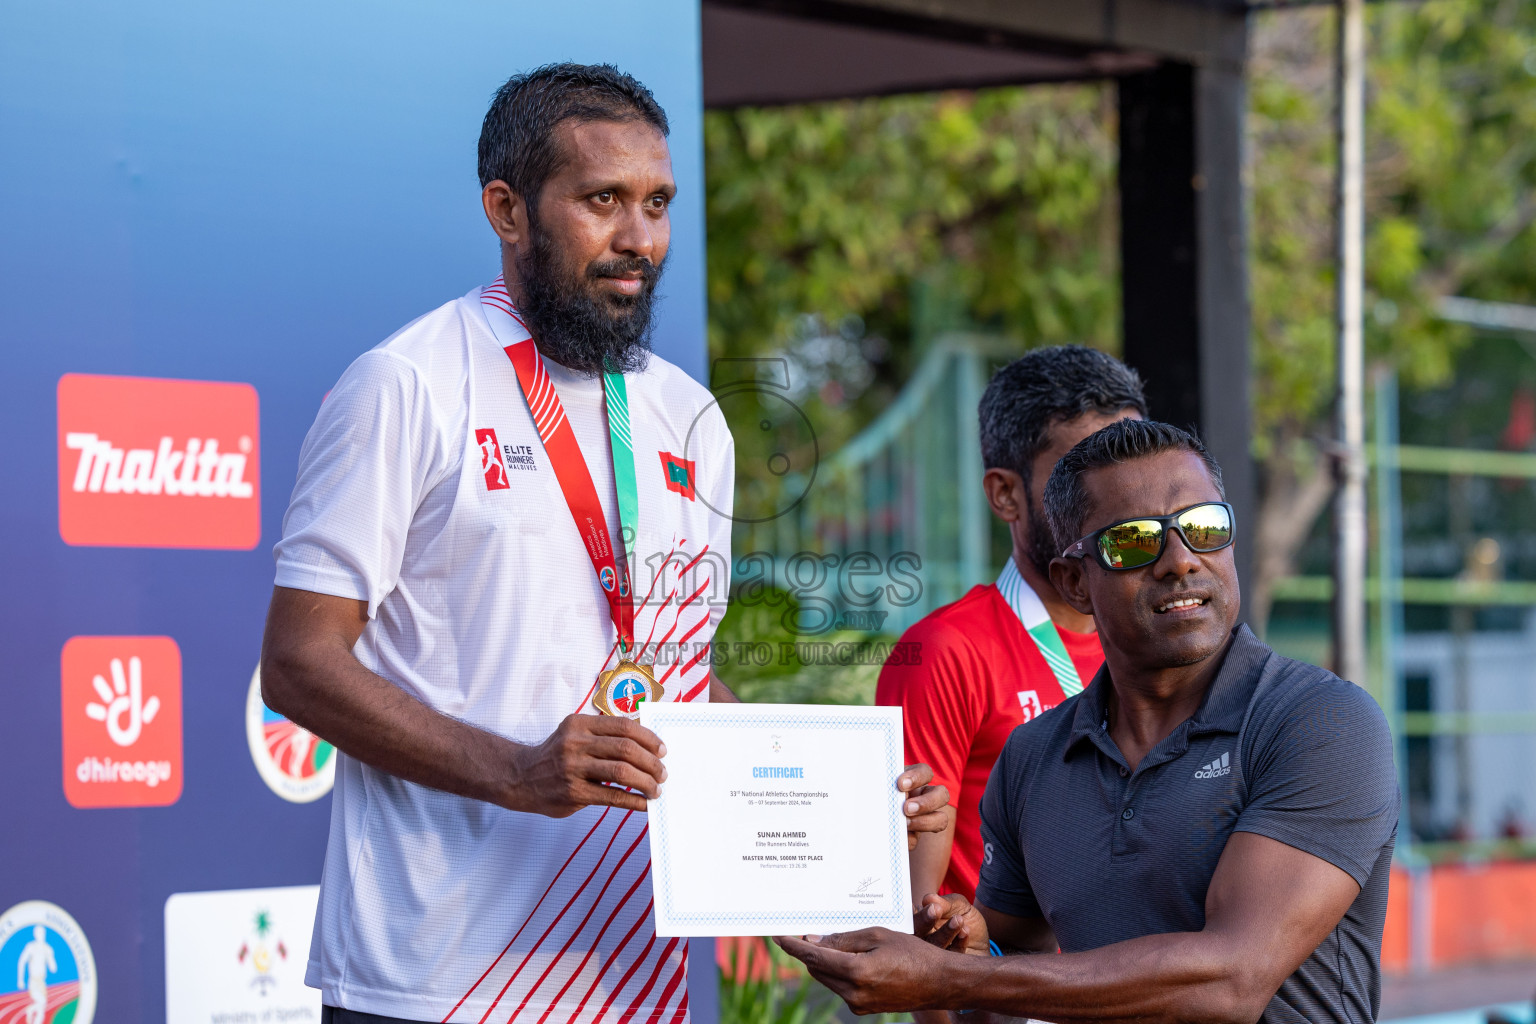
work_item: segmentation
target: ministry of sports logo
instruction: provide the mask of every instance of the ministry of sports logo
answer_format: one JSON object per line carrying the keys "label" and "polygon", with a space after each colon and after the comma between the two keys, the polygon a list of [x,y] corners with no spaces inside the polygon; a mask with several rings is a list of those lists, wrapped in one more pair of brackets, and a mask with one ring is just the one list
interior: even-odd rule
{"label": "ministry of sports logo", "polygon": [[1198,779],[1209,779],[1229,775],[1231,771],[1230,762],[1230,752],[1225,752],[1219,757],[1194,772],[1194,777]]}
{"label": "ministry of sports logo", "polygon": [[253,386],[238,383],[66,374],[57,387],[59,531],[68,545],[229,549],[253,549],[260,537],[258,396]]}
{"label": "ministry of sports logo", "polygon": [[[30,1024],[92,1024],[97,999],[97,973],[92,951],[78,923],[65,910],[47,901],[34,900],[17,904],[0,915],[0,1021]],[[9,987],[15,978],[15,990]]]}
{"label": "ministry of sports logo", "polygon": [[254,1024],[317,1024],[321,1017],[320,993],[303,985],[309,937],[312,931],[318,899],[318,885],[171,894],[164,907],[166,1020],[172,1022],[250,1022]]}
{"label": "ministry of sports logo", "polygon": [[248,691],[246,714],[246,733],[251,756],[261,778],[276,795],[292,803],[310,803],[326,795],[333,788],[335,772],[335,752],[332,745],[268,708],[261,699],[259,666],[253,674]]}
{"label": "ministry of sports logo", "polygon": [[274,930],[273,917],[269,909],[261,908],[252,915],[252,929],[248,937],[241,943],[236,959],[242,965],[248,965],[252,973],[251,986],[264,996],[278,983],[273,969],[288,959],[289,954],[285,942]]}

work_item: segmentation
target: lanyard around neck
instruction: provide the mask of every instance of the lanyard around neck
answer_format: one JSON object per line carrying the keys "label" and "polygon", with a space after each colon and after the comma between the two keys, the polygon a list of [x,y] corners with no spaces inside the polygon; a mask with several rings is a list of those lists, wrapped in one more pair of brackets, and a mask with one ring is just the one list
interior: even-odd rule
{"label": "lanyard around neck", "polygon": [[634,605],[632,584],[627,566],[633,565],[633,544],[638,521],[638,501],[627,391],[622,373],[604,373],[604,405],[612,449],[614,478],[618,497],[619,534],[628,551],[621,566],[611,545],[606,520],[592,477],[557,392],[531,336],[513,341],[517,334],[529,333],[512,307],[499,277],[496,284],[482,293],[482,304],[493,331],[511,362],[545,452],[549,458],[574,523],[605,594],[618,637],[621,656],[629,656],[634,646]]}
{"label": "lanyard around neck", "polygon": [[1019,572],[1011,555],[996,583],[997,587],[1017,615],[1059,684],[1064,696],[1069,697],[1082,691],[1083,683],[1058,631],[1040,598]]}

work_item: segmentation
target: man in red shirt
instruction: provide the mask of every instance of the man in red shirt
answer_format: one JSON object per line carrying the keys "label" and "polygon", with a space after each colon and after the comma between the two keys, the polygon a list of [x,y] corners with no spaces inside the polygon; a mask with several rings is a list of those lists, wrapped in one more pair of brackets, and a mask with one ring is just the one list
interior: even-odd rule
{"label": "man in red shirt", "polygon": [[949,787],[951,824],[942,832],[922,835],[911,855],[911,881],[914,903],[928,893],[959,893],[973,900],[982,858],[978,807],[992,767],[1012,730],[1080,691],[1105,660],[1092,618],[1066,604],[1049,581],[1048,564],[1057,555],[1043,511],[1043,489],[1057,460],[1082,439],[1115,420],[1147,416],[1140,377],[1112,356],[1080,345],[1036,349],[996,373],[979,404],[981,451],[986,469],[983,482],[992,509],[1009,527],[1013,550],[996,583],[977,586],[958,601],[934,611],[907,630],[902,641],[919,645],[920,659],[896,659],[882,669],[875,702],[904,707],[906,760],[932,765],[936,783]]}

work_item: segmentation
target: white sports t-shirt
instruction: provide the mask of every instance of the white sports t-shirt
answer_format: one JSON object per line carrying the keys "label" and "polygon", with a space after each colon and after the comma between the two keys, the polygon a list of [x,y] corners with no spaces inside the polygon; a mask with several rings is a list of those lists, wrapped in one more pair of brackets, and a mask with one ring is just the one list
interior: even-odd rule
{"label": "white sports t-shirt", "polygon": [[[520,743],[537,744],[572,712],[588,713],[596,675],[615,664],[615,633],[607,601],[572,519],[504,346],[529,337],[510,315],[504,288],[476,289],[419,319],[353,362],[324,402],[302,448],[298,478],[276,552],[278,586],[367,601],[369,621],[354,651],[363,664],[438,711]],[[645,814],[590,807],[562,820],[520,813],[408,783],[339,754],[328,849],[306,981],[331,1005],[420,1021],[527,1021],[531,1024],[687,1022],[686,941],[655,937]],[[636,630],[668,700],[707,701],[711,641],[728,594],[734,453],[728,427],[708,391],[659,356],[644,371],[626,375],[639,503],[635,562]],[[545,359],[591,473],[612,533],[619,527],[601,380],[584,379]]]}

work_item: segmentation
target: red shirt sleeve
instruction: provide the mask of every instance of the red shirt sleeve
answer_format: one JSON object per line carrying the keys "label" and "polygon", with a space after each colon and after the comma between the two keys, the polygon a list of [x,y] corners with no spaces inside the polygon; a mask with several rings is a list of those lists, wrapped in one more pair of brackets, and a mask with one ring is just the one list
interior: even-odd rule
{"label": "red shirt sleeve", "polygon": [[911,627],[901,640],[908,646],[905,657],[893,657],[882,669],[876,688],[876,704],[902,707],[907,763],[926,763],[934,769],[936,783],[948,787],[951,805],[959,807],[962,778],[983,713],[979,696],[967,681],[974,673],[966,669],[976,656],[963,634],[949,626],[924,620]]}

